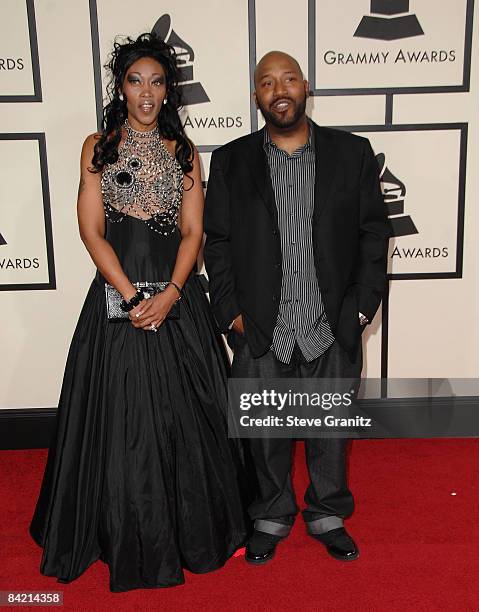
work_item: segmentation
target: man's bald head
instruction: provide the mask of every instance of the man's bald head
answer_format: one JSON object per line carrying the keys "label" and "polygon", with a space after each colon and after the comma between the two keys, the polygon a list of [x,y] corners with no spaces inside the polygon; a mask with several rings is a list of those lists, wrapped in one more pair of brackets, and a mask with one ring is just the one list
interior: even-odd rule
{"label": "man's bald head", "polygon": [[268,74],[271,69],[276,69],[280,66],[285,68],[289,67],[298,73],[302,79],[304,76],[298,61],[288,54],[280,51],[270,51],[264,55],[256,65],[254,73],[254,82],[256,87],[259,80]]}
{"label": "man's bald head", "polygon": [[280,51],[271,51],[261,58],[256,67],[254,75],[254,81],[255,85],[254,98],[257,106],[263,115],[266,124],[280,130],[290,130],[300,126],[304,127],[305,118],[306,100],[309,94],[309,84],[304,78],[301,68],[297,60],[288,54]]}

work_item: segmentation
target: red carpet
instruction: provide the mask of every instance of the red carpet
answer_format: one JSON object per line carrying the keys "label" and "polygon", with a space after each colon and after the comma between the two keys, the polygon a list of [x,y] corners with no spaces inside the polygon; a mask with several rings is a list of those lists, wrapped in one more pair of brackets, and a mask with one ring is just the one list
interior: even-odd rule
{"label": "red carpet", "polygon": [[[306,536],[300,516],[289,539],[278,547],[276,558],[265,567],[250,567],[242,557],[232,558],[224,569],[205,575],[187,575],[186,585],[168,589],[142,590],[113,594],[108,589],[108,569],[98,561],[75,582],[65,585],[38,573],[41,551],[31,539],[27,530],[35,502],[47,451],[1,451],[0,455],[2,512],[0,526],[0,590],[58,590],[64,593],[64,609],[85,611],[104,610],[114,606],[116,610],[167,610],[268,611],[299,610],[391,612],[475,611],[479,611],[479,545],[479,443],[474,439],[460,440],[393,440],[357,441],[353,443],[350,465],[350,482],[356,498],[356,511],[347,524],[362,552],[358,561],[342,563],[329,558],[320,544]],[[296,452],[295,487],[300,500],[307,482],[302,446]]]}

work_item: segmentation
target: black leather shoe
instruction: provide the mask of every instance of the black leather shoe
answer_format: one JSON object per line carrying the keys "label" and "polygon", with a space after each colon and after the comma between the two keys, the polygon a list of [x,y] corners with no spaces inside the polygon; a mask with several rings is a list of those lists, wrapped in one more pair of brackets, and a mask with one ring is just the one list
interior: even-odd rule
{"label": "black leather shoe", "polygon": [[328,553],[335,559],[343,561],[351,561],[357,559],[359,556],[359,550],[352,538],[349,535],[344,527],[334,529],[322,534],[309,534],[315,539],[322,543],[326,548]]}
{"label": "black leather shoe", "polygon": [[284,538],[278,536],[255,530],[246,547],[245,560],[252,564],[264,564],[271,560],[274,556],[277,544]]}

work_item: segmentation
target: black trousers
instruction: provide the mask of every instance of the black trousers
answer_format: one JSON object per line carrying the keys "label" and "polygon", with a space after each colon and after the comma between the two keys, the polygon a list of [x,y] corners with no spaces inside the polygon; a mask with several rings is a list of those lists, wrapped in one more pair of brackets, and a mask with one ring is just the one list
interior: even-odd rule
{"label": "black trousers", "polygon": [[[342,526],[344,518],[352,514],[354,507],[353,496],[347,485],[346,463],[349,440],[342,438],[305,439],[305,449],[310,482],[305,495],[306,508],[302,513],[310,533],[322,533]],[[284,537],[288,534],[298,511],[291,479],[293,440],[282,438],[257,438],[249,441],[256,469],[259,487],[259,495],[249,508],[250,517],[254,520],[256,529]],[[259,358],[252,358],[245,337],[235,334],[232,376],[238,378],[341,378],[356,379],[358,389],[362,365],[362,348],[360,343],[354,362],[336,341],[331,346],[324,354],[311,362],[306,361],[296,344],[290,364],[279,362],[271,350]]]}

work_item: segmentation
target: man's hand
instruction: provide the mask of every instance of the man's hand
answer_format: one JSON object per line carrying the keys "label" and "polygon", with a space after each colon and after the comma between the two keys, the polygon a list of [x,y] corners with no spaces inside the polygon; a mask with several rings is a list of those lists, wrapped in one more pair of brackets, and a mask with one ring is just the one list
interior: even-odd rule
{"label": "man's hand", "polygon": [[232,330],[239,334],[244,335],[244,328],[242,316],[241,314],[234,319],[232,327]]}

